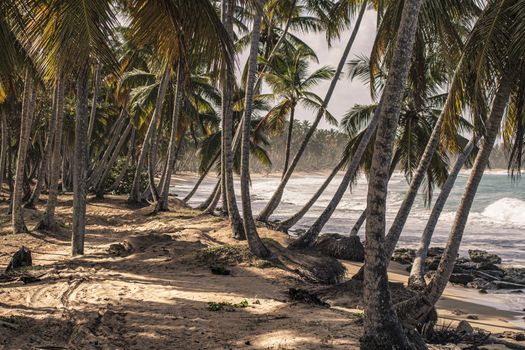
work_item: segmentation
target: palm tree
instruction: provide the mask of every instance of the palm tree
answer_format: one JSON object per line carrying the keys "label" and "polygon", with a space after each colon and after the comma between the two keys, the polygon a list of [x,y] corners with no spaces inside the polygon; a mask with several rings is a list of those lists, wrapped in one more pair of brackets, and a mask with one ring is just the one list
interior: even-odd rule
{"label": "palm tree", "polygon": [[177,79],[174,96],[174,102],[171,125],[171,132],[168,149],[168,153],[165,166],[165,172],[161,181],[161,185],[159,194],[159,198],[154,211],[168,211],[168,197],[171,177],[173,169],[173,165],[176,158],[177,144],[177,134],[179,126],[179,121],[184,97],[185,83],[185,72],[186,68],[185,63],[181,58],[177,65]]}
{"label": "palm tree", "polygon": [[387,262],[389,257],[385,255],[385,244],[384,240],[386,201],[390,165],[392,156],[392,146],[397,128],[406,82],[408,76],[418,23],[419,12],[423,1],[419,0],[406,0],[404,5],[389,73],[376,115],[379,115],[380,122],[377,130],[368,189],[364,283],[363,297],[365,301],[364,336],[360,339],[362,349],[375,349],[408,348],[406,339],[392,304],[388,287]]}
{"label": "palm tree", "polygon": [[[155,1],[151,0],[145,1],[132,0],[129,5],[131,24],[135,40],[142,45],[147,45],[153,43],[158,57],[162,57],[166,65],[166,70],[170,72],[174,62],[178,62],[184,56],[184,62],[193,62],[190,57],[200,57],[205,64],[210,70],[223,71],[227,66],[232,65],[232,59],[233,45],[219,19],[213,5],[207,0],[201,0],[192,2],[182,1]],[[136,172],[133,189],[129,199],[133,202],[140,201],[139,185],[140,173]],[[187,18],[194,18],[196,21],[187,21]],[[159,108],[161,104],[160,97],[165,98],[159,95]],[[146,142],[143,147],[148,151]],[[149,136],[147,142],[151,142]],[[166,166],[172,167],[172,163]],[[170,179],[165,179],[169,183]]]}
{"label": "palm tree", "polygon": [[267,258],[272,254],[265,246],[259,236],[252,216],[250,192],[249,168],[249,164],[251,128],[251,118],[253,102],[254,89],[257,66],[257,52],[259,41],[261,20],[262,16],[262,9],[265,0],[259,0],[256,5],[256,14],[253,21],[252,38],[249,54],[245,101],[242,131],[241,164],[241,191],[243,219],[244,230],[251,252],[255,255],[261,258]]}
{"label": "palm tree", "polygon": [[[508,118],[515,119],[514,113],[523,111],[525,98],[525,72],[523,64],[524,57],[522,28],[514,23],[522,23],[525,12],[525,1],[507,1],[495,0],[488,3],[470,33],[463,55],[467,64],[466,75],[473,79],[464,85],[469,91],[476,89],[482,89],[482,96],[494,96],[489,116],[483,124],[485,126],[480,133],[484,135],[456,213],[447,244],[434,277],[423,293],[416,297],[404,303],[403,308],[410,311],[405,313],[405,317],[419,319],[425,316],[440,298],[446,286],[454,267],[469,213],[495,141],[503,118],[506,112]],[[416,306],[421,298],[425,298],[427,306],[422,310]],[[493,92],[494,79],[497,79],[497,89]]]}
{"label": "palm tree", "polygon": [[61,164],[60,154],[62,146],[62,135],[64,112],[64,78],[60,72],[59,72],[55,82],[54,94],[53,99],[55,102],[55,107],[53,110],[56,128],[52,146],[49,179],[49,190],[45,213],[40,219],[35,228],[37,230],[55,230],[55,210],[57,202],[59,178],[60,172],[60,162]]}
{"label": "palm tree", "polygon": [[150,151],[151,141],[154,135],[157,131],[157,127],[158,121],[162,113],[162,109],[170,77],[170,71],[168,65],[166,64],[160,81],[155,104],[155,108],[151,118],[151,120],[144,139],[138,162],[137,163],[133,182],[128,199],[129,202],[137,204],[142,202],[140,184],[140,180],[142,176],[142,170],[147,156]]}
{"label": "palm tree", "polygon": [[[227,210],[232,229],[232,236],[236,239],[246,239],[244,229],[240,214],[238,209],[234,186],[233,173],[233,152],[232,148],[233,126],[233,94],[235,86],[235,82],[234,71],[228,66],[224,74],[224,78],[223,89],[221,98],[222,108],[222,124],[221,161],[221,173],[223,184],[223,194],[226,201],[223,200],[223,210]],[[234,0],[222,0],[221,5],[221,9],[222,21],[230,39],[234,40],[233,21]]]}
{"label": "palm tree", "polygon": [[445,184],[441,187],[441,191],[434,204],[428,221],[423,231],[411,270],[408,285],[417,289],[422,289],[426,284],[424,277],[425,271],[425,261],[434,231],[438,221],[449,195],[452,190],[458,175],[461,170],[466,163],[469,157],[476,145],[477,137],[473,136],[458,156],[454,165],[450,172]]}
{"label": "palm tree", "polygon": [[308,59],[317,59],[303,46],[298,47],[282,51],[270,62],[261,60],[268,67],[263,76],[272,90],[274,99],[279,100],[278,104],[273,108],[269,112],[263,120],[261,124],[268,128],[276,128],[275,124],[279,126],[283,124],[285,116],[289,115],[287,139],[285,153],[285,161],[283,169],[283,176],[285,175],[288,167],[296,106],[302,105],[315,111],[322,112],[329,122],[333,124],[338,124],[335,119],[324,107],[321,98],[310,90],[323,81],[333,77],[334,70],[326,66],[320,68],[308,75],[309,64]]}
{"label": "palm tree", "polygon": [[[421,68],[428,81],[424,92],[410,83],[403,101],[400,126],[397,132],[395,146],[400,163],[407,179],[411,178],[415,168],[415,161],[420,157],[421,152],[430,136],[442,96],[437,93],[446,76],[441,70],[441,66],[435,59],[434,55],[430,53]],[[346,148],[345,159],[353,159],[338,191],[328,206],[304,237],[293,243],[293,246],[312,245],[322,229],[335,210],[351,180],[350,170],[355,174],[361,164],[367,164],[364,169],[369,169],[374,141],[373,134],[367,131],[378,107],[376,104],[356,106],[346,114],[341,123],[342,129],[351,137]],[[431,170],[426,174],[427,178],[429,202],[434,183],[440,185],[444,183],[446,176],[446,155],[440,151],[434,158]],[[330,176],[304,207],[290,218],[278,224],[279,229],[287,230],[301,219],[320,196],[340,167],[336,167]],[[366,83],[370,82],[369,58],[360,57],[349,62],[350,74],[351,79],[358,77]],[[377,71],[374,78],[376,85],[373,89],[373,95],[377,95],[377,91],[381,90],[387,77],[387,71]],[[352,230],[355,235],[366,217],[364,211]],[[397,160],[393,165],[392,172],[397,165]]]}
{"label": "palm tree", "polygon": [[7,119],[5,109],[0,105],[0,125],[1,131],[0,138],[1,136],[0,147],[0,188],[1,190],[4,180],[4,176],[6,168],[8,141]]}
{"label": "palm tree", "polygon": [[[278,206],[284,193],[284,190],[290,178],[305,150],[308,144],[324,115],[324,111],[320,110],[316,116],[308,132],[303,140],[286,173],[282,178],[280,183],[268,203],[258,215],[257,218],[260,221],[268,221],[270,216]],[[324,98],[322,106],[326,109],[330,101],[341,74],[349,53],[352,47],[360,27],[361,22],[367,7],[367,1],[364,0],[361,4],[357,18],[352,32],[347,43],[329,87]]]}
{"label": "palm tree", "polygon": [[27,68],[24,81],[23,101],[21,115],[20,136],[18,142],[18,147],[13,197],[12,212],[13,233],[22,233],[29,232],[24,222],[22,203],[24,195],[23,188],[25,165],[29,144],[30,134],[36,100],[36,92],[31,70]]}

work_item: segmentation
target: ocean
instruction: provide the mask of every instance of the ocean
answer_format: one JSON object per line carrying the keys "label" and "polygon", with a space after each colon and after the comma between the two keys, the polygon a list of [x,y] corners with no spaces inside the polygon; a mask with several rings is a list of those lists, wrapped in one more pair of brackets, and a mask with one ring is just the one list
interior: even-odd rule
{"label": "ocean", "polygon": [[[464,234],[460,255],[467,255],[469,249],[481,249],[500,255],[506,265],[525,267],[525,180],[511,179],[505,171],[489,171],[484,176],[475,199]],[[348,234],[359,216],[366,207],[367,178],[361,177],[345,195],[329,222],[325,225],[323,232]],[[280,205],[272,217],[274,219],[286,219],[301,208],[326,178],[326,174],[317,173],[307,174],[301,173],[292,177],[286,189]],[[445,246],[457,207],[460,201],[468,176],[468,171],[460,174],[437,226],[431,246]],[[403,232],[398,246],[416,248],[431,210],[425,203],[424,194],[420,193],[417,198]],[[254,175],[252,179],[251,193],[253,210],[255,214],[267,203],[280,181],[280,176],[275,174],[265,175]],[[408,187],[407,180],[403,174],[395,173],[390,180],[387,204],[387,227],[394,219]],[[341,176],[336,176],[324,193],[306,215],[291,231],[308,228],[326,207],[341,180]],[[180,178],[174,181],[172,191],[182,198],[191,190],[196,179],[195,175]],[[203,183],[189,204],[196,205],[202,202],[214,187],[216,178],[210,175]],[[364,237],[364,225],[358,235]],[[240,201],[239,184],[236,183],[238,197]],[[436,188],[433,199],[437,198],[439,192]]]}

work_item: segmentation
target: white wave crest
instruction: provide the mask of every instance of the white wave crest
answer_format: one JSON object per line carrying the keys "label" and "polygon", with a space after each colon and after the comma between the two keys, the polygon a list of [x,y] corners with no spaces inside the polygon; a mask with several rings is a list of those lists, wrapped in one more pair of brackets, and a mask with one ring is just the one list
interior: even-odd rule
{"label": "white wave crest", "polygon": [[514,198],[502,198],[489,205],[485,208],[481,214],[483,217],[495,222],[498,222],[503,224],[521,226],[525,226],[525,202],[521,200]]}

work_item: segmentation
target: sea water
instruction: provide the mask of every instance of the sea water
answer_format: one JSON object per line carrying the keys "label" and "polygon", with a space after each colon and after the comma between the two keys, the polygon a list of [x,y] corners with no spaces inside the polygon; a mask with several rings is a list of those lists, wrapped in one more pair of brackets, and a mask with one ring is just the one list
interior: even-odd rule
{"label": "sea water", "polygon": [[[469,217],[459,255],[467,255],[469,249],[481,249],[500,255],[504,264],[525,267],[525,179],[513,179],[504,171],[487,171],[484,176],[477,192]],[[323,233],[332,232],[348,235],[356,221],[366,207],[367,182],[365,177],[360,177],[345,194],[328,223],[323,228]],[[294,175],[288,183],[280,205],[271,218],[281,220],[288,218],[299,210],[311,197],[324,181],[327,175],[322,173]],[[415,202],[400,239],[399,246],[416,248],[431,211],[427,204],[424,184]],[[465,172],[459,175],[435,230],[431,246],[445,246],[469,173]],[[280,182],[280,175],[253,175],[251,189],[252,206],[255,214],[263,208]],[[408,188],[407,180],[403,173],[394,173],[389,183],[389,191],[387,201],[387,228],[394,219]],[[335,177],[323,194],[312,207],[305,216],[291,231],[308,228],[319,216],[330,201],[342,178],[340,175]],[[190,201],[190,205],[197,205],[207,197],[216,183],[216,177],[210,175],[203,183],[196,194]],[[182,198],[191,190],[196,180],[196,176],[185,176],[179,181],[174,181],[172,191]],[[239,184],[236,178],[237,197],[240,202]],[[434,189],[433,200],[437,198],[440,189]],[[359,234],[364,236],[364,224]]]}

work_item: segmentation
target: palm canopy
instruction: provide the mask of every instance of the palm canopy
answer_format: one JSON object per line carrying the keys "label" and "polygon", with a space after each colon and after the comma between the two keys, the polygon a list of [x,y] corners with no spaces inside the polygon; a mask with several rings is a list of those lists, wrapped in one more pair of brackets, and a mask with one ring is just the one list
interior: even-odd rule
{"label": "palm canopy", "polygon": [[15,78],[15,73],[23,66],[31,66],[32,62],[25,49],[23,40],[25,33],[25,20],[16,2],[12,0],[0,1],[0,47],[2,48],[0,51],[0,103],[4,102],[8,94],[9,86],[12,86]]}
{"label": "palm canopy", "polygon": [[227,65],[233,65],[233,45],[218,16],[214,5],[208,0],[187,1],[183,0],[128,0],[125,8],[131,19],[131,26],[132,36],[139,45],[153,44],[156,52],[163,61],[169,64],[182,60],[186,65],[187,70],[190,71],[190,60],[197,59],[206,63],[209,69],[213,71],[223,71]]}
{"label": "palm canopy", "polygon": [[327,109],[323,107],[322,98],[310,91],[323,81],[331,79],[334,74],[334,69],[324,66],[311,73],[309,71],[309,61],[315,59],[305,47],[299,46],[298,48],[283,50],[270,61],[261,58],[260,62],[266,65],[267,69],[262,75],[272,91],[271,97],[278,101],[276,106],[272,108],[262,120],[260,125],[272,129],[280,129],[284,124],[285,119],[297,105],[301,105],[307,109],[311,109],[315,111],[322,110],[328,122],[333,125],[337,125],[337,121],[333,115],[329,113]]}
{"label": "palm canopy", "polygon": [[[334,4],[331,0],[273,0],[265,2],[263,21],[261,25],[261,33],[259,49],[259,55],[267,60],[278,42],[280,42],[280,48],[291,48],[295,46],[302,46],[309,51],[312,56],[315,56],[315,51],[308,46],[297,34],[303,33],[320,32],[326,29],[330,20],[329,13]],[[241,30],[242,36],[239,37],[236,44],[238,50],[243,50],[247,48],[251,40],[251,33],[246,30]],[[241,17],[253,18],[253,11],[238,11]]]}
{"label": "palm canopy", "polygon": [[109,69],[115,69],[118,65],[114,52],[110,46],[110,39],[115,35],[116,15],[112,2],[107,0],[47,0],[43,1],[29,1],[31,18],[28,22],[27,29],[31,55],[37,63],[44,76],[48,78],[56,77],[60,74],[77,74],[92,60],[98,61]]}
{"label": "palm canopy", "polygon": [[[415,92],[419,87],[412,84],[407,85],[401,109],[399,124],[394,143],[394,154],[393,158],[398,168],[402,170],[409,181],[416,170],[443,107],[444,101],[443,94],[440,93],[440,88],[446,79],[446,74],[440,70],[440,61],[434,59],[435,53],[427,52],[427,58],[422,66],[425,72],[425,78],[427,82],[425,90]],[[356,105],[344,116],[341,122],[341,129],[351,137],[342,156],[351,159],[378,106],[378,102],[368,105]],[[426,187],[425,191],[427,203],[430,203],[434,186],[442,186],[448,177],[448,156],[453,150],[446,148],[446,142],[436,152],[426,173]],[[348,65],[351,79],[358,78],[367,83],[371,83],[369,59],[363,56],[350,61]],[[360,170],[368,174],[370,168],[375,140],[372,137],[360,166]],[[387,73],[382,70],[375,73],[373,81],[375,85],[374,88],[380,96]],[[460,124],[463,131],[470,131],[473,127],[465,120],[460,118]],[[464,145],[469,141],[460,135],[454,135],[457,143]]]}

